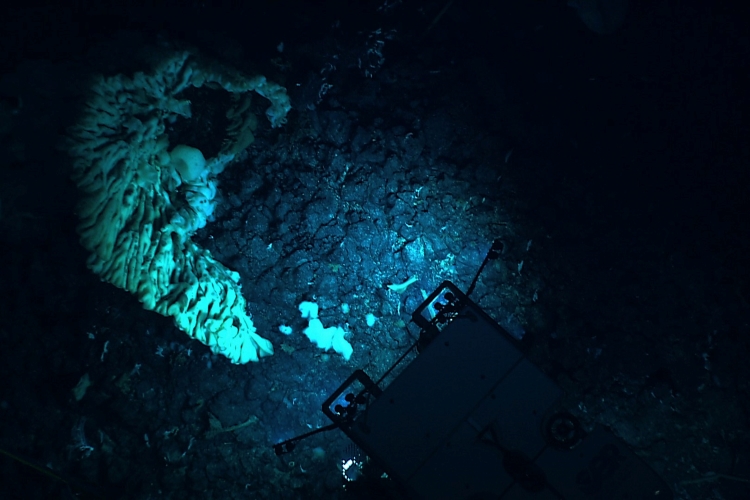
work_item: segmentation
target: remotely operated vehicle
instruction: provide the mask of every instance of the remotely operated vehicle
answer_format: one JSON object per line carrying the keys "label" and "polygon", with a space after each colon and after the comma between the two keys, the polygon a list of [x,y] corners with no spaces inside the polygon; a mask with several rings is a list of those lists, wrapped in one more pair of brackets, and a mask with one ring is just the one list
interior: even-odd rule
{"label": "remotely operated vehicle", "polygon": [[[670,500],[674,496],[665,482],[622,441],[600,425],[586,432],[577,418],[559,405],[564,391],[524,355],[524,346],[469,298],[486,263],[499,257],[504,245],[496,239],[466,294],[445,280],[412,314],[412,321],[419,329],[419,340],[376,383],[363,370],[355,370],[323,404],[322,411],[333,424],[274,445],[277,455],[290,453],[301,439],[326,431],[339,428],[354,442],[352,458],[343,462],[344,473],[355,472],[366,459],[387,475],[401,498],[432,500],[445,499],[564,500],[621,498]],[[418,352],[406,366],[402,366],[409,352]],[[397,372],[386,388],[382,381]]]}

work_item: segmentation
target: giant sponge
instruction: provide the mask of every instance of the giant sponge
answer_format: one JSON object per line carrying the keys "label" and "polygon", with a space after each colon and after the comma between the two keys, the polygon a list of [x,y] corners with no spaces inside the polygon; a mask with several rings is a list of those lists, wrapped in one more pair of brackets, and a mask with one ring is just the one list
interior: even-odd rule
{"label": "giant sponge", "polygon": [[[270,101],[266,114],[273,128],[282,125],[290,106],[285,89],[261,76],[248,77],[233,69],[201,59],[189,51],[157,53],[149,70],[131,76],[119,75],[96,78],[79,121],[69,132],[66,143],[73,160],[73,179],[81,193],[78,209],[80,242],[90,253],[87,264],[101,279],[136,295],[146,309],[171,317],[181,330],[236,363],[245,363],[273,353],[272,343],[257,334],[241,292],[239,274],[225,267],[191,239],[196,230],[205,226],[212,213],[218,184],[216,177],[251,142],[256,120],[249,107],[250,94],[257,93]],[[188,87],[204,87],[232,94],[226,116],[230,122],[217,156],[205,158],[199,149],[185,144],[170,145],[165,129],[168,123],[191,119],[191,102],[179,94]]]}

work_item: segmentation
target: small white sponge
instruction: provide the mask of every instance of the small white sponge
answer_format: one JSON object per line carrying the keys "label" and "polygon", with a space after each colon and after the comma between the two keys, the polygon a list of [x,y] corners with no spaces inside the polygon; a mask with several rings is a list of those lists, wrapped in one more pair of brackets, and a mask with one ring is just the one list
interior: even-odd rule
{"label": "small white sponge", "polygon": [[345,339],[346,332],[340,327],[333,327],[325,328],[322,323],[318,318],[318,304],[311,302],[302,302],[299,306],[302,317],[309,320],[308,325],[303,331],[306,336],[321,349],[327,350],[331,349],[340,354],[348,361],[353,353],[353,348],[349,342]]}

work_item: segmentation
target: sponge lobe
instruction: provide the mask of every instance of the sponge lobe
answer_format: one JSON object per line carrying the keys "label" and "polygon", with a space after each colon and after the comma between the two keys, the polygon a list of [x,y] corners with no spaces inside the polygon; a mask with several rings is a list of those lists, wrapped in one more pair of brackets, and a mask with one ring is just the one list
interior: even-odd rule
{"label": "sponge lobe", "polygon": [[202,153],[199,149],[180,144],[176,146],[170,153],[171,165],[180,175],[183,182],[191,182],[196,180],[204,174],[206,169],[206,161]]}

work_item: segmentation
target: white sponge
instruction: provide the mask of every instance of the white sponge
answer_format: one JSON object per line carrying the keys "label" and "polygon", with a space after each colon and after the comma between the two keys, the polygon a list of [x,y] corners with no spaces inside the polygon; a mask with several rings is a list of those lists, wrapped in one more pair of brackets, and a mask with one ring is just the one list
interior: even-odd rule
{"label": "white sponge", "polygon": [[349,342],[345,339],[346,332],[340,327],[333,327],[325,328],[322,323],[318,318],[318,304],[311,302],[302,302],[299,306],[302,317],[309,320],[308,327],[303,330],[303,333],[314,343],[320,348],[326,350],[332,349],[343,356],[345,360],[349,360],[353,352],[353,348]]}

